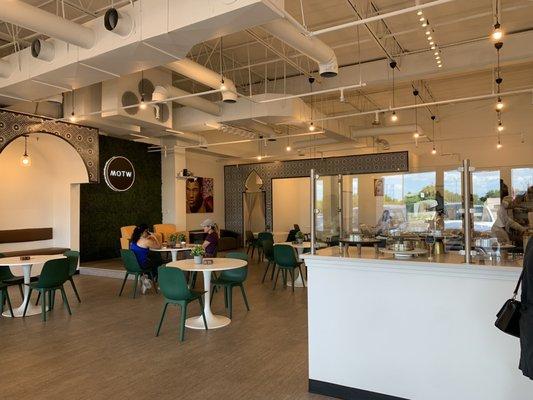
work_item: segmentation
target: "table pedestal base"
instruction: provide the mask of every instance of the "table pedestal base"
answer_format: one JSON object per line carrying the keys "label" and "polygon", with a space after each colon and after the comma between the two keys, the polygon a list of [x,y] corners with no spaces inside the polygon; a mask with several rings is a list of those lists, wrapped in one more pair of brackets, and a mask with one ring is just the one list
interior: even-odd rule
{"label": "table pedestal base", "polygon": [[[229,325],[231,321],[230,319],[224,316],[211,314],[212,315],[206,315],[206,318],[208,329],[215,329],[223,327]],[[205,328],[202,316],[197,316],[186,319],[186,327],[193,329],[199,329],[204,330]]]}
{"label": "table pedestal base", "polygon": [[[26,316],[30,316],[40,314],[41,312],[41,308],[40,306],[36,306],[30,303],[26,312]],[[25,304],[23,303],[22,305],[16,308],[13,308],[13,313],[15,318],[22,317],[23,317],[24,308]],[[8,308],[6,311],[7,305],[7,303],[4,308],[4,313],[3,311],[2,316],[7,317],[11,317],[11,314]]]}

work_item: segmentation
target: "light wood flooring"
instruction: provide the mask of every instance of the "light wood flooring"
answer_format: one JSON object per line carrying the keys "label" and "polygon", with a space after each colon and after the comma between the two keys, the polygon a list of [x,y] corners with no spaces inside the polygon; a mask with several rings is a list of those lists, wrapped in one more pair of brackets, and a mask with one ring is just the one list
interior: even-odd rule
{"label": "light wood flooring", "polygon": [[[0,399],[191,399],[326,399],[307,392],[307,330],[306,289],[296,288],[295,294],[279,285],[273,292],[270,280],[260,284],[264,265],[252,262],[246,288],[252,311],[247,312],[237,288],[234,293],[233,323],[226,327],[210,331],[187,330],[184,343],[178,343],[178,310],[170,307],[159,338],[153,335],[162,307],[161,296],[150,292],[135,299],[131,298],[132,281],[128,282],[123,297],[117,297],[121,282],[117,279],[82,275],[74,277],[83,302],[78,304],[68,283],[66,287],[73,314],[69,317],[59,296],[47,322],[41,322],[40,316],[13,319],[0,317]],[[223,295],[218,292],[213,303],[213,312],[224,313]],[[20,296],[16,288],[10,291],[13,304],[20,305]],[[198,305],[192,304],[188,315],[198,315]]]}

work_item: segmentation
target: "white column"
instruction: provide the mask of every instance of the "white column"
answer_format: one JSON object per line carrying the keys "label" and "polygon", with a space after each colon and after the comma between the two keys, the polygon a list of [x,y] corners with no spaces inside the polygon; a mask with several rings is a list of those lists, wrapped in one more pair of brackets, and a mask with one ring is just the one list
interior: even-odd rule
{"label": "white column", "polygon": [[[162,152],[162,205],[163,223],[170,223],[175,224],[178,230],[186,230],[186,225],[185,185],[185,181],[176,179],[177,174],[186,167],[185,149],[175,149],[173,153],[166,153]],[[163,143],[172,148],[175,142],[174,140],[168,141],[164,140]]]}

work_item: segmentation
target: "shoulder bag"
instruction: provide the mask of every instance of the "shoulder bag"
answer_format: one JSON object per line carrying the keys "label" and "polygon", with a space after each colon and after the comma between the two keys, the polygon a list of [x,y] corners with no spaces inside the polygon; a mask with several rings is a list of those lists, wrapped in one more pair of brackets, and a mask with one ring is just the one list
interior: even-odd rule
{"label": "shoulder bag", "polygon": [[516,299],[518,291],[520,287],[524,272],[523,269],[515,288],[512,298],[506,301],[496,316],[495,326],[503,332],[516,337],[520,337],[520,328],[519,323],[521,315],[521,302]]}

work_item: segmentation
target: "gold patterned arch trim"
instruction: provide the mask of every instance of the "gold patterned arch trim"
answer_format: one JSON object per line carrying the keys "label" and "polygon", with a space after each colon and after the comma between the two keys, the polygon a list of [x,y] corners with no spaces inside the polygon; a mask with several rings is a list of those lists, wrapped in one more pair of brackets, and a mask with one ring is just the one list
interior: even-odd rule
{"label": "gold patterned arch trim", "polygon": [[66,141],[74,148],[81,158],[86,168],[89,182],[94,183],[99,183],[99,154],[98,129],[29,115],[7,111],[0,111],[0,154],[6,146],[18,137],[28,134],[37,133],[45,133],[53,135]]}

